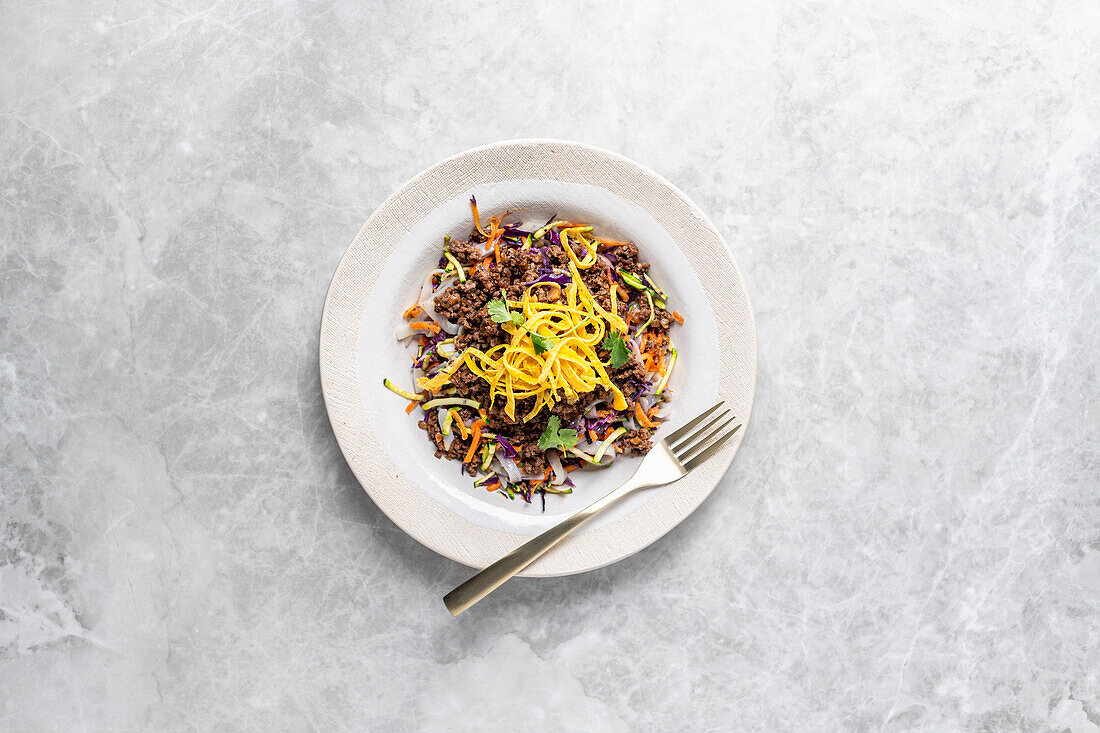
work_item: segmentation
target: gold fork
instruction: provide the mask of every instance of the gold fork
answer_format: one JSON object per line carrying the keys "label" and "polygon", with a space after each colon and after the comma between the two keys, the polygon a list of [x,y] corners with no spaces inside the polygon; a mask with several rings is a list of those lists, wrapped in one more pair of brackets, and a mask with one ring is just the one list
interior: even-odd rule
{"label": "gold fork", "polygon": [[637,490],[670,484],[681,478],[716,452],[742,425],[738,424],[723,434],[718,434],[736,420],[728,409],[696,429],[725,403],[721,401],[657,443],[645,457],[632,477],[619,487],[595,502],[525,543],[504,557],[485,568],[444,596],[444,603],[452,615],[456,616],[469,608],[521,571],[603,510]]}

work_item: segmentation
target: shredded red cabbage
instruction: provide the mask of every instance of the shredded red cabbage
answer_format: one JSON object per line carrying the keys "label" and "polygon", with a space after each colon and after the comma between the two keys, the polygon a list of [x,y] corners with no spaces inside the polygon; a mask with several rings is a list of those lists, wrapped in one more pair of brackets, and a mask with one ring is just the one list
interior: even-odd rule
{"label": "shredded red cabbage", "polygon": [[518,453],[508,440],[502,436],[497,435],[496,440],[508,458],[517,458]]}
{"label": "shredded red cabbage", "polygon": [[567,285],[571,280],[571,276],[568,274],[551,274],[549,273],[540,275],[540,277],[525,284],[532,285],[542,283],[555,283],[559,285]]}

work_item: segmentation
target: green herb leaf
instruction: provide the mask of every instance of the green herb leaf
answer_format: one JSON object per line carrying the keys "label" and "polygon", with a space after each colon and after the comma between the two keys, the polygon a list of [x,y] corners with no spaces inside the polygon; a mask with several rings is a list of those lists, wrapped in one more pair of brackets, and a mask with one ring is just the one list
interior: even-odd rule
{"label": "green herb leaf", "polygon": [[547,450],[551,448],[559,448],[565,450],[573,447],[578,443],[579,439],[576,429],[560,429],[560,418],[556,415],[552,415],[548,421],[546,429],[539,439],[538,446],[541,450]]}
{"label": "green herb leaf", "polygon": [[497,323],[503,323],[514,322],[514,318],[505,301],[499,300],[492,300],[487,303],[488,312],[493,321]]}
{"label": "green herb leaf", "polygon": [[541,336],[533,332],[530,332],[530,336],[534,347],[534,351],[536,355],[544,353],[548,351],[552,348],[552,341]]}
{"label": "green herb leaf", "polygon": [[629,361],[630,355],[630,351],[620,333],[614,332],[608,334],[602,343],[602,347],[610,352],[610,366],[614,368],[619,368],[625,365]]}
{"label": "green herb leaf", "polygon": [[521,326],[524,321],[523,314],[509,310],[505,289],[501,288],[501,294],[502,298],[498,300],[492,300],[487,303],[487,306],[490,316],[494,322],[503,324],[510,322],[517,326]]}

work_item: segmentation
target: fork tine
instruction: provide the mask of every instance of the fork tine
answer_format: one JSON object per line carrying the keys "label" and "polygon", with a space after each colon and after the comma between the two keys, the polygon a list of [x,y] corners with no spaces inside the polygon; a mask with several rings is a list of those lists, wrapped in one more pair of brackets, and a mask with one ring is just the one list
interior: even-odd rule
{"label": "fork tine", "polygon": [[688,444],[692,443],[707,431],[717,425],[724,427],[723,420],[727,420],[727,415],[731,420],[730,410],[726,409],[717,416],[709,421],[704,425],[694,430],[692,434],[679,441],[674,445],[669,444],[669,448],[674,452],[682,452]]}
{"label": "fork tine", "polygon": [[712,443],[701,453],[688,461],[683,466],[685,470],[690,471],[710,457],[735,433],[743,426],[739,424],[717,439]]}
{"label": "fork tine", "polygon": [[666,437],[665,442],[670,445],[684,435],[725,403],[721,399],[718,403]]}
{"label": "fork tine", "polygon": [[698,437],[704,433],[704,430],[697,431],[696,435],[684,443],[691,443],[691,446],[678,450],[673,451],[676,457],[681,463],[685,463],[689,459],[708,445],[712,438],[720,433],[736,420],[736,416],[730,416],[703,437]]}

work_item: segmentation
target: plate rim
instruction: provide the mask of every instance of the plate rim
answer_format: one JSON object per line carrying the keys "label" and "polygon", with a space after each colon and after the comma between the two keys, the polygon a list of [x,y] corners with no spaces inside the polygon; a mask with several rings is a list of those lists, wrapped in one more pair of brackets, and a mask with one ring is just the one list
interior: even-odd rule
{"label": "plate rim", "polygon": [[[520,574],[527,577],[556,577],[586,572],[608,566],[633,555],[656,542],[690,516],[713,492],[729,468],[748,432],[754,406],[759,364],[759,343],[754,310],[749,290],[728,243],[708,216],[679,188],[649,167],[620,154],[591,144],[555,138],[514,138],[472,147],[435,162],[406,180],[381,201],[356,232],[343,251],[327,287],[319,325],[318,360],[322,395],[329,423],[342,455],[360,486],[380,511],[402,531],[422,545],[442,556],[475,569],[484,565],[454,551],[452,547],[437,541],[435,534],[420,532],[402,516],[397,516],[372,493],[358,469],[362,465],[352,460],[342,432],[337,425],[330,399],[329,376],[325,358],[326,324],[330,318],[336,284],[347,267],[357,241],[379,216],[423,179],[438,169],[463,159],[510,147],[529,148],[569,148],[597,156],[602,156],[635,169],[643,176],[649,177],[674,196],[713,234],[737,277],[747,316],[747,334],[751,339],[751,364],[749,386],[746,394],[747,406],[739,435],[714,458],[722,458],[721,469],[694,503],[677,518],[661,527],[652,527],[645,539],[623,552],[612,552],[605,558],[576,567],[540,567],[551,556],[546,556]],[[632,516],[633,512],[589,533],[571,538],[566,542],[575,542],[593,534],[612,531]],[[515,539],[517,546],[531,537],[470,524],[476,530]],[[452,510],[425,496],[461,522],[466,522]],[[602,188],[617,196],[621,195],[597,183],[573,181]],[[691,262],[694,258],[681,248],[675,235],[672,240]]]}

